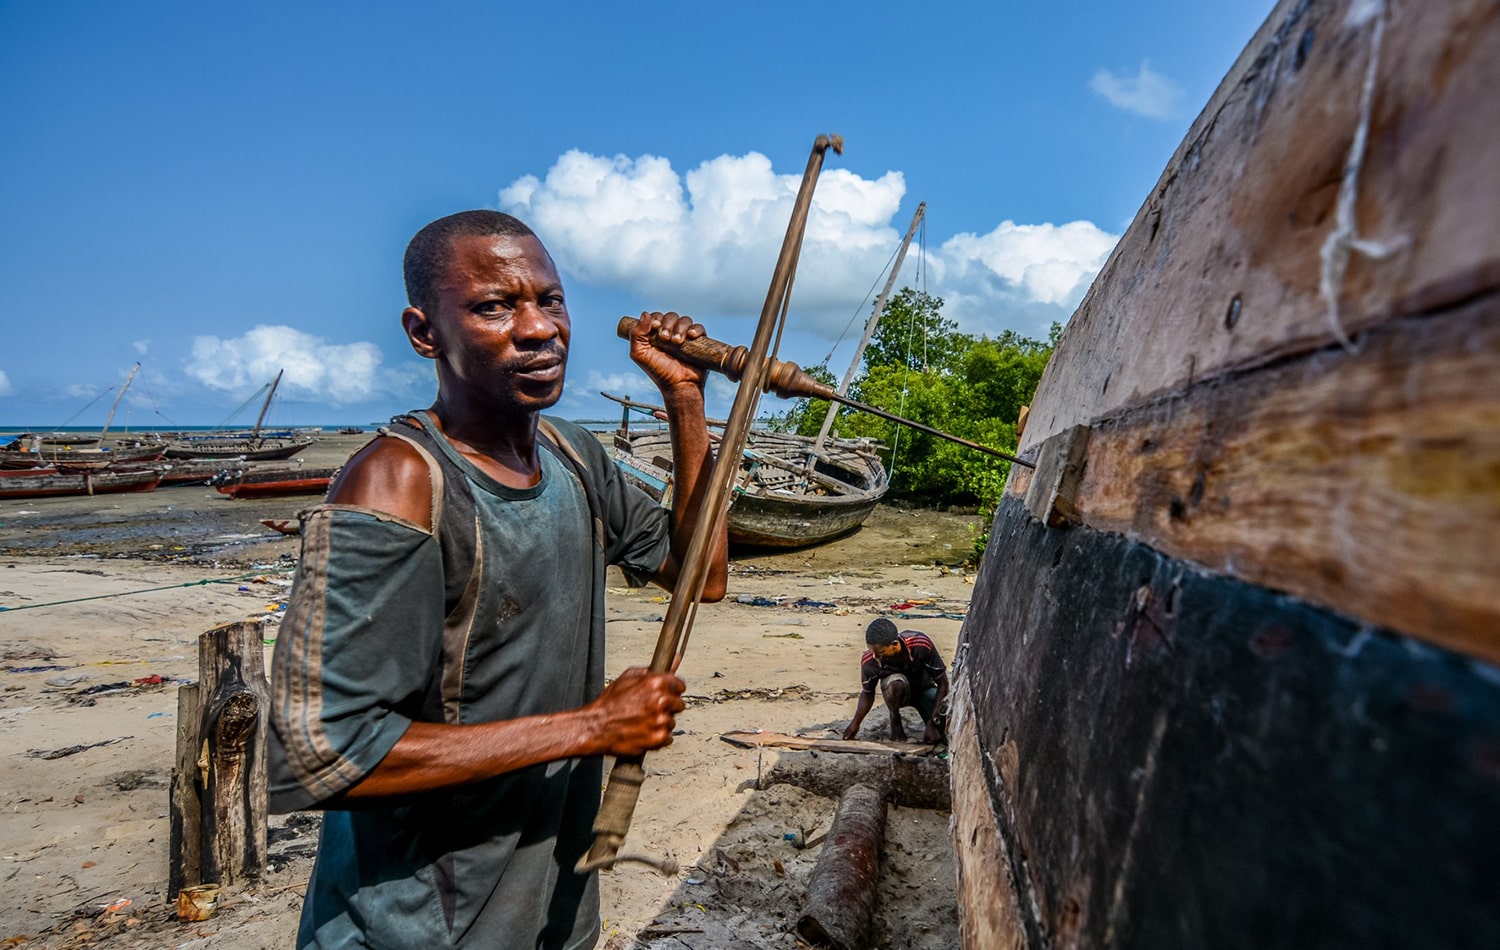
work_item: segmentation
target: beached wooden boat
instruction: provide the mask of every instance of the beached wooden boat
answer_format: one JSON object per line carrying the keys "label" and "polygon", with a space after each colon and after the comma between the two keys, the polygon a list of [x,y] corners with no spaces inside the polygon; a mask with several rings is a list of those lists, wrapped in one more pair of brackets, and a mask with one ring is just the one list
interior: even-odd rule
{"label": "beached wooden boat", "polygon": [[[813,438],[752,428],[742,457],[742,476],[730,506],[728,526],[730,542],[735,545],[790,548],[817,544],[846,534],[862,524],[889,487],[886,472],[873,444],[862,440],[827,440],[815,454]],[[620,429],[614,434],[612,453],[616,464],[627,479],[667,506],[671,504],[672,468],[670,439],[665,428],[630,428],[627,415],[632,408],[660,409],[605,395],[626,405]],[[810,471],[809,459],[816,459]]]}
{"label": "beached wooden boat", "polygon": [[218,491],[233,498],[259,498],[322,493],[326,490],[332,478],[338,472],[338,467],[262,467],[238,466],[227,469],[210,481]]}
{"label": "beached wooden boat", "polygon": [[950,731],[963,945],[975,947],[1500,947],[1494,852],[1500,837],[1500,262],[1500,124],[1492,120],[1500,77],[1500,8],[1492,1],[1392,4],[1354,0],[1283,0],[1202,112],[1064,332],[1032,404],[1020,448],[1038,469],[1012,468],[961,636]]}
{"label": "beached wooden boat", "polygon": [[211,479],[230,468],[243,466],[245,460],[240,458],[228,459],[179,459],[167,461],[155,466],[162,474],[161,487],[185,485],[208,485]]}
{"label": "beached wooden boat", "polygon": [[169,459],[231,460],[235,459],[254,460],[285,460],[293,457],[312,444],[313,438],[292,438],[284,439],[253,437],[235,438],[202,437],[177,440],[167,446],[163,455]]}
{"label": "beached wooden boat", "polygon": [[280,371],[271,383],[252,430],[246,433],[228,434],[222,433],[180,438],[169,443],[165,450],[165,457],[171,459],[212,459],[285,460],[291,458],[313,443],[314,437],[291,432],[267,434],[262,430],[262,423],[275,395],[284,371]]}
{"label": "beached wooden boat", "polygon": [[0,449],[0,469],[28,469],[47,465],[69,472],[99,471],[124,464],[153,461],[162,457],[165,444],[162,440],[116,440],[114,445],[106,444],[105,439],[120,401],[141,367],[137,362],[116,393],[100,433],[24,433]]}
{"label": "beached wooden boat", "polygon": [[136,471],[66,472],[53,467],[31,469],[0,469],[0,498],[19,499],[77,495],[92,495],[129,492],[147,492],[155,489],[160,481],[159,473],[148,468]]}
{"label": "beached wooden boat", "polygon": [[131,447],[57,445],[21,440],[16,440],[0,451],[0,469],[29,469],[39,467],[55,467],[65,471],[95,471],[122,464],[151,462],[163,457],[164,446],[160,444]]}

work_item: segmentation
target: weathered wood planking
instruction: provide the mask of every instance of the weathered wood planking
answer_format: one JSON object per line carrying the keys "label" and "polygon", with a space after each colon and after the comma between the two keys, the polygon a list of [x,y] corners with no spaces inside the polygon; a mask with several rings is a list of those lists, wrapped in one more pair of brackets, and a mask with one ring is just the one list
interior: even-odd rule
{"label": "weathered wood planking", "polygon": [[[1117,534],[1082,527],[1046,528],[1012,496],[1002,500],[965,629],[955,687],[954,826],[966,947],[1467,947],[1500,946],[1500,909],[1495,902],[1494,842],[1500,841],[1500,680],[1493,669],[1257,586],[1203,572]],[[980,834],[988,825],[999,837],[987,850]]]}
{"label": "weathered wood planking", "polygon": [[[1097,529],[1120,532],[1166,553],[1500,664],[1500,295],[1490,295],[1434,317],[1400,319],[1367,332],[1354,353],[1333,347],[1251,372],[1224,375],[1097,423],[1090,434],[1083,478],[1070,502],[1080,521]],[[1025,477],[1014,481],[1009,492],[1023,495],[1029,484]]]}
{"label": "weathered wood planking", "polygon": [[1500,123],[1495,120],[1494,90],[1500,89],[1500,6],[1492,0],[1449,0],[1443,3],[1283,0],[1201,114],[1069,324],[1031,407],[1022,450],[1074,424],[1084,424],[1208,377],[1325,346],[1337,340],[1321,288],[1324,243],[1337,227],[1335,210],[1352,142],[1361,122],[1361,92],[1379,20],[1383,29],[1354,217],[1358,236],[1393,248],[1383,259],[1353,253],[1336,295],[1342,329],[1350,335],[1400,316],[1426,312],[1494,291],[1500,281]]}
{"label": "weathered wood planking", "polygon": [[979,746],[968,677],[960,677],[953,687],[949,730],[952,752],[952,782],[953,810],[951,837],[954,845],[961,945],[968,950],[1022,950],[1025,932],[1014,873],[999,830],[997,813],[992,798],[1002,781],[992,773],[997,761],[982,754]]}

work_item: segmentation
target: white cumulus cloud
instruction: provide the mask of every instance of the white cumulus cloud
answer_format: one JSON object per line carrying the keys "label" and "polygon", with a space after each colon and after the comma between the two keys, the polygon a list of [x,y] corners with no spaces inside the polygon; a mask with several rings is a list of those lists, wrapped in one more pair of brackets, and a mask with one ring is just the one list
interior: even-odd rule
{"label": "white cumulus cloud", "polygon": [[[573,150],[561,156],[543,178],[524,176],[500,191],[500,205],[537,230],[563,271],[593,286],[620,289],[657,307],[702,316],[758,316],[802,174],[777,174],[765,155],[720,156],[679,174],[666,159],[649,155],[604,157]],[[1035,334],[1054,320],[1066,320],[1118,238],[1088,222],[1021,224],[1005,221],[987,234],[957,234],[928,254],[929,291],[950,302],[946,312],[969,332],[994,332],[1007,327]],[[798,327],[832,340],[843,331],[897,248],[908,221],[896,221],[906,189],[904,175],[894,170],[872,180],[841,168],[825,169],[818,182],[797,271],[792,307]],[[910,282],[916,254],[910,255],[903,283]]]}
{"label": "white cumulus cloud", "polygon": [[0,396],[10,395],[13,391],[13,386],[8,376],[4,371],[0,371]]}
{"label": "white cumulus cloud", "polygon": [[392,381],[388,372],[382,372],[380,349],[370,342],[334,344],[286,325],[259,325],[236,338],[224,339],[212,336],[195,336],[186,365],[187,374],[207,387],[226,392],[243,392],[272,381],[278,371],[285,370],[279,391],[293,399],[322,400],[337,405],[361,403],[389,393]]}
{"label": "white cumulus cloud", "polygon": [[591,369],[584,384],[589,396],[601,391],[616,395],[631,397],[638,401],[649,402],[658,397],[658,391],[645,374],[639,371],[606,373]]}
{"label": "white cumulus cloud", "polygon": [[1183,88],[1171,79],[1151,69],[1148,62],[1143,60],[1136,75],[1117,74],[1105,69],[1098,69],[1090,81],[1090,88],[1118,108],[1154,119],[1168,119],[1179,115],[1185,96]]}
{"label": "white cumulus cloud", "polygon": [[142,339],[133,342],[131,346],[138,354],[145,355],[148,353],[152,341],[149,339]]}

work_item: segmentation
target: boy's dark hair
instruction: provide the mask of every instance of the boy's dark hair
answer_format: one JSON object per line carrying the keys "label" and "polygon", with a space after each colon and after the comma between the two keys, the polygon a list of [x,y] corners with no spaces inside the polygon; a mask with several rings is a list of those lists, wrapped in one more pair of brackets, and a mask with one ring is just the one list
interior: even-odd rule
{"label": "boy's dark hair", "polygon": [[451,258],[452,243],[455,238],[470,236],[535,236],[534,231],[518,219],[505,213],[489,210],[470,210],[449,215],[431,222],[418,231],[405,249],[403,271],[409,305],[430,314],[435,304],[434,285],[438,277],[447,267]]}
{"label": "boy's dark hair", "polygon": [[899,635],[898,629],[893,622],[885,618],[878,618],[869,624],[866,631],[866,641],[869,646],[886,646],[896,642]]}

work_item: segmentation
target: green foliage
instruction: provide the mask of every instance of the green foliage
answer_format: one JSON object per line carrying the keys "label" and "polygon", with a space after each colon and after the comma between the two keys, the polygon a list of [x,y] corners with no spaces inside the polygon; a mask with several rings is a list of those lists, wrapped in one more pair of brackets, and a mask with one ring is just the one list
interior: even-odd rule
{"label": "green foliage", "polygon": [[887,367],[902,367],[915,371],[950,365],[957,355],[954,348],[960,348],[972,341],[972,337],[957,333],[956,323],[942,318],[943,299],[908,287],[902,289],[888,301],[883,315],[864,354],[864,363],[867,368]]}
{"label": "green foliage", "polygon": [[[784,414],[771,416],[770,426],[774,431],[790,432],[816,437],[830,404],[828,400],[818,399],[801,399]],[[828,368],[825,362],[811,367],[804,367],[804,372],[825,385],[836,388],[839,381]]]}
{"label": "green foliage", "polygon": [[[964,334],[941,314],[942,300],[907,287],[891,300],[865,354],[864,372],[856,378],[850,395],[859,401],[976,443],[1014,453],[1017,441],[1015,427],[1021,408],[1029,403],[1062,329],[1054,323],[1045,342],[1007,331],[994,338]],[[871,415],[841,408],[834,431],[839,437],[868,437],[884,446],[893,497],[935,506],[978,506],[987,527],[1003,491],[1010,463],[992,456]],[[816,436],[828,407],[826,400],[804,400],[781,420],[786,429]],[[830,384],[835,381],[824,365],[811,371]],[[987,533],[976,541],[976,559],[988,539]]]}

